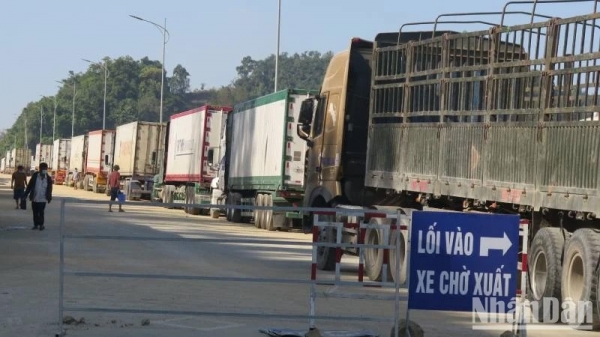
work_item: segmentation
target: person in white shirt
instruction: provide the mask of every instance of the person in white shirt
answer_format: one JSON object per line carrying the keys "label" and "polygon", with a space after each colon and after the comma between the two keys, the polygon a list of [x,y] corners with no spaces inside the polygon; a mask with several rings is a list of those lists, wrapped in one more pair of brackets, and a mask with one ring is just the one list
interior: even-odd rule
{"label": "person in white shirt", "polygon": [[41,231],[45,229],[44,224],[44,213],[46,204],[51,202],[52,198],[52,188],[53,182],[50,176],[47,172],[48,167],[47,163],[39,163],[39,171],[33,174],[28,184],[25,194],[26,198],[28,196],[31,201],[33,214],[34,226],[32,230],[38,229]]}

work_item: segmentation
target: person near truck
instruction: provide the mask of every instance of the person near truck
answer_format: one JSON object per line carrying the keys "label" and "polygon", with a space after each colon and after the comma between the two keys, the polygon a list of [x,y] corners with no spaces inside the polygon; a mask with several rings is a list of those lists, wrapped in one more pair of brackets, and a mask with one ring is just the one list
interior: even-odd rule
{"label": "person near truck", "polygon": [[11,185],[11,189],[13,189],[13,197],[16,203],[16,209],[20,209],[20,201],[25,198],[24,196],[25,190],[27,183],[27,176],[22,165],[19,165],[16,171],[12,174]]}
{"label": "person near truck", "polygon": [[44,222],[44,216],[46,205],[50,203],[52,199],[52,189],[53,181],[47,171],[48,167],[47,163],[39,163],[39,170],[33,174],[27,186],[25,193],[25,197],[29,196],[32,206],[34,225],[33,230],[39,229],[41,231],[45,229]]}
{"label": "person near truck", "polygon": [[[118,165],[114,165],[112,171],[109,176],[108,181],[108,185],[110,189],[110,195],[109,212],[112,212],[112,205],[114,201],[118,199],[118,197],[120,190],[120,174],[119,172],[120,168]],[[119,201],[119,212],[124,212],[122,205]]]}
{"label": "person near truck", "polygon": [[73,180],[73,186],[76,191],[78,189],[79,179],[79,172],[77,168],[75,168],[73,172],[72,178]]}

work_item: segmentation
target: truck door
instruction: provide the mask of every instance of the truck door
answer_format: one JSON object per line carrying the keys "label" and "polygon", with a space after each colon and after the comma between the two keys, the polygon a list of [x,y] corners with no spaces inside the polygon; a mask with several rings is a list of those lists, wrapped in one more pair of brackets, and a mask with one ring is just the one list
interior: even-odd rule
{"label": "truck door", "polygon": [[340,159],[337,149],[337,121],[339,102],[339,93],[331,94],[327,92],[322,94],[315,115],[314,129],[312,133],[313,135],[314,146],[313,157],[310,164],[315,168],[314,172],[318,175],[318,180],[320,184],[325,181],[335,181],[337,177],[337,170],[339,166]]}

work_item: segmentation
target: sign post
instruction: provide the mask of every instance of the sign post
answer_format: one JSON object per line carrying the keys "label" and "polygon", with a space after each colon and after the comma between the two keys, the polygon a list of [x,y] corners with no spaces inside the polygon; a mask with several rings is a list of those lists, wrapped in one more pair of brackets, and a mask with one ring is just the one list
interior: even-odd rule
{"label": "sign post", "polygon": [[516,215],[495,215],[475,213],[435,212],[414,211],[412,215],[412,223],[410,231],[409,295],[408,302],[408,309],[444,311],[468,311],[482,313],[498,313],[498,309],[516,308],[516,292],[518,263],[520,218]]}

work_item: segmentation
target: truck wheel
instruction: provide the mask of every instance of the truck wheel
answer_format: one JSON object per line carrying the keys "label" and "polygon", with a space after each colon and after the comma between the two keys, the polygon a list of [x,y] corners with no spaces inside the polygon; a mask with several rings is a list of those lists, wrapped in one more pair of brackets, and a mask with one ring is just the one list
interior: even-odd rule
{"label": "truck wheel", "polygon": [[559,308],[553,308],[552,302],[548,302],[548,307],[544,306],[543,298],[553,299],[557,299],[561,298],[561,284],[562,262],[562,256],[565,243],[565,239],[568,235],[567,231],[556,228],[545,227],[540,229],[536,234],[531,244],[529,255],[530,257],[528,270],[531,288],[529,292],[528,296],[531,301],[537,301],[539,305],[540,315],[541,321],[548,321],[552,312],[560,309],[560,303],[557,303]]}
{"label": "truck wheel", "polygon": [[[384,249],[374,248],[364,248],[364,265],[365,273],[371,281],[381,281],[383,275]],[[384,237],[383,229],[369,228],[366,230],[364,243],[368,245],[384,245]],[[389,221],[388,219],[373,218],[370,222],[370,224],[376,224],[383,225]],[[389,264],[387,269],[389,277],[391,276]]]}
{"label": "truck wheel", "polygon": [[[226,216],[226,220],[229,222],[232,222],[232,218],[233,210],[230,208],[226,208],[225,211]],[[227,194],[225,201],[225,205],[227,206],[231,206],[232,205],[231,200],[231,194]]]}
{"label": "truck wheel", "polygon": [[[254,224],[256,228],[260,229],[262,225],[262,216],[263,210],[254,210]],[[255,206],[263,206],[264,195],[262,194],[257,194],[255,197],[255,203],[254,201]]]}
{"label": "truck wheel", "polygon": [[[399,283],[401,285],[405,284],[406,280],[407,272],[406,268],[407,256],[407,249],[406,240],[407,232],[400,230],[392,230],[390,236],[390,245],[396,246],[396,240],[400,240],[400,250],[398,254],[395,250],[389,250],[389,268],[392,280]],[[396,265],[396,259],[397,255],[399,257],[400,269],[398,277],[398,280],[396,280],[397,276]]]}
{"label": "truck wheel", "polygon": [[[266,230],[270,231],[274,231],[275,229],[273,225],[273,210],[271,209],[269,210],[265,210],[264,222],[263,226]],[[273,207],[273,202],[272,195],[266,193],[265,198],[265,206],[268,207]]]}
{"label": "truck wheel", "polygon": [[[317,268],[320,270],[331,271],[335,269],[336,261],[336,249],[332,247],[317,247]],[[331,227],[320,227],[317,241],[323,243],[336,243],[336,232],[335,228]]]}
{"label": "truck wheel", "polygon": [[[237,223],[241,223],[242,221],[242,210],[240,209],[232,209],[232,222]],[[238,193],[232,193],[231,195],[232,201],[232,205],[236,206],[240,205],[241,199],[241,195]]]}
{"label": "truck wheel", "polygon": [[[576,231],[567,243],[562,272],[562,302],[569,300],[574,301],[574,305],[579,305],[580,301],[589,301],[596,304],[597,300],[598,282],[598,273],[597,268],[600,257],[600,231],[594,229],[584,228]],[[575,317],[576,321],[569,325],[576,329],[580,324],[592,324],[595,322],[585,322],[585,317]],[[593,312],[593,321],[597,322],[598,309],[594,305]]]}

